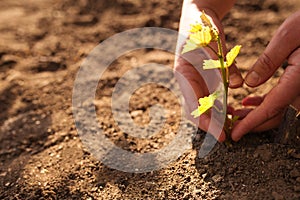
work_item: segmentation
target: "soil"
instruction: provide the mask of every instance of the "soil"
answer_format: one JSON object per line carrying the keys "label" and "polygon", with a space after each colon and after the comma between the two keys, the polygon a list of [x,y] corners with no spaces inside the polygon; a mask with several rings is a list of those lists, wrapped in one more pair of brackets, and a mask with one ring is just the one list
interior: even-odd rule
{"label": "soil", "polygon": [[[220,144],[216,145],[214,151],[204,158],[197,156],[204,134],[200,131],[192,137],[194,146],[163,169],[145,173],[128,173],[109,168],[93,156],[82,143],[75,127],[72,111],[72,92],[76,75],[82,62],[94,47],[114,34],[134,28],[155,26],[177,30],[180,16],[181,1],[159,0],[144,1],[138,0],[112,0],[108,1],[76,0],[29,0],[25,2],[17,0],[1,0],[0,5],[0,153],[0,199],[300,199],[300,150],[298,145],[283,145],[274,140],[277,130],[256,134],[249,134],[231,147]],[[117,82],[128,69],[147,63],[160,63],[172,67],[175,55],[160,50],[152,49],[145,49],[131,52],[118,58],[109,68],[99,82],[95,102],[98,120],[107,137],[120,147],[128,151],[144,153],[160,149],[171,141],[176,133],[180,116],[180,106],[175,96],[163,87],[151,84],[142,87],[133,94],[130,100],[130,113],[136,124],[147,124],[150,120],[148,116],[150,106],[160,103],[172,111],[167,114],[166,124],[161,132],[148,140],[135,138],[121,131],[114,119],[110,107],[111,95]],[[295,0],[278,1],[272,0],[256,0],[252,1],[240,0],[223,21],[229,48],[240,43],[243,49],[238,59],[238,65],[244,75],[264,49],[274,32],[286,18],[300,7],[300,2]],[[230,91],[232,105],[238,108],[241,99],[250,94],[264,94],[274,86],[284,69],[280,69],[275,73],[274,78],[261,87],[253,89],[245,87]]]}

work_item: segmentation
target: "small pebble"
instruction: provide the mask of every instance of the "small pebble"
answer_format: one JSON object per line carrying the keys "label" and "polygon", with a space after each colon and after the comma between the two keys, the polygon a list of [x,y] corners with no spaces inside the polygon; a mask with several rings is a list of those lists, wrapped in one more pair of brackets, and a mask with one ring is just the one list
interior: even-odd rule
{"label": "small pebble", "polygon": [[223,178],[221,177],[223,176],[216,174],[218,175],[214,175],[212,178],[212,180],[216,183],[220,182],[220,180],[221,182]]}
{"label": "small pebble", "polygon": [[3,177],[7,175],[7,172],[4,172],[0,174],[1,177]]}
{"label": "small pebble", "polygon": [[292,153],[291,155],[293,158],[300,159],[300,154],[298,153]]}
{"label": "small pebble", "polygon": [[283,196],[278,193],[274,191],[272,193],[272,197],[276,200],[282,200],[285,198]]}
{"label": "small pebble", "polygon": [[143,114],[143,110],[135,110],[131,112],[131,116],[134,118],[139,117],[140,115],[140,118]]}
{"label": "small pebble", "polygon": [[300,177],[300,171],[296,169],[292,169],[294,170],[290,171],[290,175],[293,179],[294,178]]}
{"label": "small pebble", "polygon": [[253,183],[257,184],[258,182],[259,184],[259,180],[257,179],[253,179]]}
{"label": "small pebble", "polygon": [[254,156],[254,158],[260,157],[263,160],[261,161],[267,162],[271,160],[272,156],[272,152],[268,147],[261,145],[263,146],[258,146],[253,156]]}
{"label": "small pebble", "polygon": [[87,26],[96,24],[98,21],[98,20],[95,16],[89,15],[82,15],[84,16],[79,16],[74,19],[72,23],[79,26]]}
{"label": "small pebble", "polygon": [[294,191],[296,192],[300,192],[300,186],[294,186]]}

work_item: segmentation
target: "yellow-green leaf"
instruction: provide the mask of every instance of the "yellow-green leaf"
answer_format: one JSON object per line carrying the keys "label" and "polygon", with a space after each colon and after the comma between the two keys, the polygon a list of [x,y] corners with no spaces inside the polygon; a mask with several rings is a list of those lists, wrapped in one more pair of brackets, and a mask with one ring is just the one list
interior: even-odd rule
{"label": "yellow-green leaf", "polygon": [[236,116],[233,116],[232,120],[231,118],[231,123],[234,124],[239,118],[239,116],[235,115]]}
{"label": "yellow-green leaf", "polygon": [[214,60],[210,59],[208,60],[204,60],[203,64],[203,68],[204,70],[211,69],[221,68],[221,65],[219,60]]}
{"label": "yellow-green leaf", "polygon": [[215,100],[218,98],[219,92],[218,91],[214,92],[214,93],[210,95],[199,99],[199,104],[198,108],[191,113],[192,114],[194,118],[198,117],[207,111],[212,107],[213,107]]}
{"label": "yellow-green leaf", "polygon": [[192,40],[188,39],[190,40],[187,40],[186,45],[185,43],[184,47],[182,51],[182,55],[183,54],[196,49],[198,48],[197,44],[195,44]]}
{"label": "yellow-green leaf", "polygon": [[212,39],[211,32],[210,28],[208,27],[203,27],[202,30],[197,32],[190,35],[190,40],[194,42],[196,44],[201,47],[206,46],[210,43]]}
{"label": "yellow-green leaf", "polygon": [[202,30],[202,24],[198,23],[194,23],[196,24],[191,24],[191,28],[190,31],[191,33],[195,33]]}
{"label": "yellow-green leaf", "polygon": [[235,47],[230,50],[231,51],[227,53],[226,58],[226,62],[228,67],[230,67],[232,65],[240,51],[241,47],[241,45],[236,45]]}
{"label": "yellow-green leaf", "polygon": [[191,114],[194,118],[196,118],[200,116],[201,115],[199,109],[198,108],[194,110]]}
{"label": "yellow-green leaf", "polygon": [[212,38],[211,34],[210,33],[210,28],[206,27],[204,27],[201,29],[202,30],[195,33],[190,34],[190,38],[189,38],[184,46],[182,53],[182,54],[196,49],[202,47],[207,46],[210,42]]}

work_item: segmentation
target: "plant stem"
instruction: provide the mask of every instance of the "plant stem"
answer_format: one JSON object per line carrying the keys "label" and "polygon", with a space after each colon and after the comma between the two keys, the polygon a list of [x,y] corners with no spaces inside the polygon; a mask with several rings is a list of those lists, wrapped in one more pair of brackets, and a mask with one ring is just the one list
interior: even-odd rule
{"label": "plant stem", "polygon": [[220,38],[218,36],[218,41],[217,39],[218,45],[218,57],[220,62],[221,68],[222,78],[225,91],[224,98],[224,102],[223,107],[225,112],[227,109],[227,104],[228,88],[228,79],[227,70],[225,68],[224,58],[222,46]]}
{"label": "plant stem", "polygon": [[218,57],[220,62],[221,68],[222,77],[224,89],[225,91],[223,98],[223,113],[225,116],[225,127],[226,138],[229,139],[230,137],[229,133],[230,135],[229,124],[228,126],[229,119],[227,115],[227,104],[228,94],[229,78],[228,80],[229,75],[228,70],[225,66],[224,56],[223,51],[222,45],[220,37],[219,36],[217,40],[218,46]]}

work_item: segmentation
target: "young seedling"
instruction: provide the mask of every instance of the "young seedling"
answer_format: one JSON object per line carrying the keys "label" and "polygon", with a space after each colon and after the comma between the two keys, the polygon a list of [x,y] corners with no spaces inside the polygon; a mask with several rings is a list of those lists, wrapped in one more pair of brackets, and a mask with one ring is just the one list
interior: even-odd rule
{"label": "young seedling", "polygon": [[[196,22],[196,23],[191,25],[190,34],[183,48],[182,53],[183,54],[196,49],[206,47],[210,48],[216,55],[218,59],[216,60],[210,59],[204,60],[203,65],[203,70],[216,69],[220,69],[222,77],[223,86],[225,91],[223,97],[223,103],[222,110],[215,106],[215,102],[221,94],[221,92],[217,90],[208,96],[199,99],[199,106],[191,114],[196,118],[203,114],[207,112],[212,108],[215,108],[217,111],[226,116],[224,128],[226,135],[227,140],[227,144],[230,144],[229,140],[231,137],[230,135],[233,124],[238,118],[237,116],[231,117],[231,119],[227,113],[228,92],[229,82],[229,67],[234,63],[236,58],[240,51],[242,45],[237,45],[234,47],[224,56],[220,35],[217,29],[213,25],[207,15],[202,11],[200,18],[201,18],[201,23]],[[216,41],[217,45],[217,51],[211,47],[211,43]]]}

